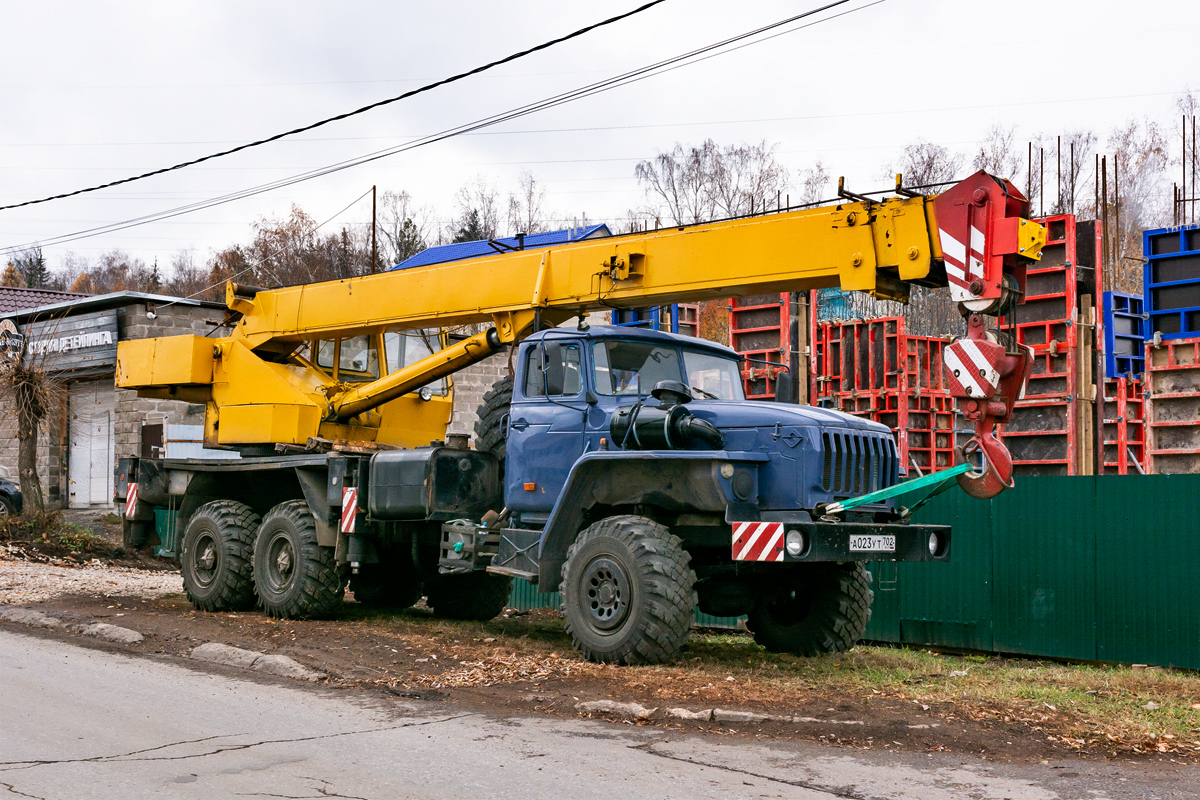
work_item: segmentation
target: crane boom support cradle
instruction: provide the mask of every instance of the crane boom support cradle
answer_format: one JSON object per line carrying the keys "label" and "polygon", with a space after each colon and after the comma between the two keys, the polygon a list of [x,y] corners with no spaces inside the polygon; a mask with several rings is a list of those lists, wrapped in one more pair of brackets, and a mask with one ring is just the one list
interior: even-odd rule
{"label": "crane boom support cradle", "polygon": [[[311,435],[409,445],[428,442],[429,420],[420,418],[419,404],[392,408],[416,389],[479,360],[537,330],[595,310],[637,307],[771,292],[836,287],[907,301],[910,285],[949,286],[954,298],[971,313],[998,314],[1019,298],[1024,286],[1024,264],[1039,257],[1045,230],[1027,220],[1029,202],[1009,183],[981,172],[935,197],[905,194],[876,202],[864,198],[838,205],[610,237],[315,284],[268,289],[227,284],[227,305],[240,316],[228,337],[214,338],[188,336],[120,342],[116,384],[148,396],[206,403],[206,443],[225,446],[304,443]],[[481,323],[494,328],[374,380],[350,384],[314,362],[312,344],[320,340]],[[992,464],[1008,455],[991,449],[986,455]],[[980,413],[976,432],[996,419]],[[1011,358],[1027,357],[1009,347]]]}

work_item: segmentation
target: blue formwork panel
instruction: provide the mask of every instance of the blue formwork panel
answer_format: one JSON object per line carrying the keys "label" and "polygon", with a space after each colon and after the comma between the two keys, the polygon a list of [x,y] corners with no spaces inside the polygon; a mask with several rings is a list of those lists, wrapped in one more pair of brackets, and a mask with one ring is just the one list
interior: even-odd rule
{"label": "blue formwork panel", "polygon": [[[652,307],[639,309],[617,309],[611,312],[612,324],[616,326],[641,327],[656,330],[661,330],[663,321],[660,312],[661,307]],[[666,307],[669,311],[671,333],[679,333],[679,309],[677,303]]]}
{"label": "blue formwork panel", "polygon": [[1103,297],[1104,331],[1106,366],[1105,375],[1111,378],[1120,377],[1133,378],[1144,373],[1144,341],[1147,337],[1148,320],[1144,308],[1144,298],[1138,295],[1116,292],[1104,292]]}
{"label": "blue formwork panel", "polygon": [[1164,340],[1200,336],[1200,225],[1148,230],[1143,233],[1144,263],[1144,290],[1145,310],[1149,316],[1145,337],[1150,340],[1158,332]]}

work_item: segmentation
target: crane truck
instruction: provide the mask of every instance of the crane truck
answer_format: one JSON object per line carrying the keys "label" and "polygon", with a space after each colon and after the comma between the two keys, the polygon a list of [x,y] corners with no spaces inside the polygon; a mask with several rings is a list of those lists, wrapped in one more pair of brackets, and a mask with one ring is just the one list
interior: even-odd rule
{"label": "crane truck", "polygon": [[[348,585],[358,601],[403,608],[425,598],[437,617],[486,620],[504,609],[514,577],[561,594],[567,629],[584,657],[605,663],[653,663],[674,659],[686,641],[695,608],[719,616],[748,615],[747,626],[766,649],[809,655],[851,648],[870,618],[870,560],[945,561],[950,557],[950,527],[915,523],[893,495],[903,470],[889,428],[845,413],[800,405],[745,401],[737,352],[715,343],[648,330],[587,324],[592,311],[837,286],[906,301],[911,285],[946,286],[968,320],[966,334],[946,349],[951,386],[975,435],[959,450],[958,484],[975,497],[991,497],[1012,484],[1012,463],[993,428],[1007,419],[1030,371],[1031,354],[985,319],[1007,313],[1022,297],[1026,265],[1039,257],[1046,234],[1028,218],[1028,201],[1008,182],[981,172],[933,197],[902,189],[880,201],[840,189],[842,203],[582,241],[320,283],[268,289],[228,282],[229,335],[179,336],[120,342],[116,383],[143,396],[204,404],[205,446],[240,451],[238,460],[127,458],[119,460],[117,490],[127,543],[136,547],[154,536],[155,510],[169,510],[183,534],[178,550],[186,596],[202,611],[262,608],[275,618],[319,617],[335,612]],[[445,435],[450,411],[447,376],[505,350],[510,370],[484,397],[473,438]],[[453,342],[436,332],[469,324],[482,331]]]}

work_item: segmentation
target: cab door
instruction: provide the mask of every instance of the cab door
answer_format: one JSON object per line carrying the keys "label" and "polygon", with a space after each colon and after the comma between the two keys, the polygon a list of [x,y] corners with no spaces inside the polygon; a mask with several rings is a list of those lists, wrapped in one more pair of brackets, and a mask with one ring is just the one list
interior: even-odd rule
{"label": "cab door", "polygon": [[554,338],[548,336],[527,346],[522,356],[508,422],[505,471],[505,504],[524,521],[535,522],[545,521],[556,502],[571,468],[584,451],[586,405],[583,366],[583,340],[576,338]]}

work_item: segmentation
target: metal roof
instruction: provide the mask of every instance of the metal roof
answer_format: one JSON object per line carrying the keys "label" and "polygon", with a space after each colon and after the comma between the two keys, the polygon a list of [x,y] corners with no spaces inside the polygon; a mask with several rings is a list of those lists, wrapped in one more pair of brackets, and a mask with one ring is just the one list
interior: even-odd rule
{"label": "metal roof", "polygon": [[27,309],[77,298],[85,298],[86,294],[41,288],[11,287],[0,287],[0,315],[7,315]]}
{"label": "metal roof", "polygon": [[[518,249],[518,241],[515,236],[497,239],[462,242],[431,247],[405,260],[391,269],[402,269],[493,255]],[[607,225],[602,223],[594,225],[574,227],[555,231],[525,235],[523,249],[537,249],[592,238],[606,237],[612,235]]]}
{"label": "metal roof", "polygon": [[225,308],[225,304],[219,302],[127,291],[96,295],[72,295],[68,293],[56,293],[60,296],[66,295],[76,299],[23,309],[6,313],[0,310],[0,315],[21,321],[34,317],[47,317],[57,315],[67,316],[73,314],[137,304],[153,304],[159,307],[170,305],[179,305],[192,307]]}

